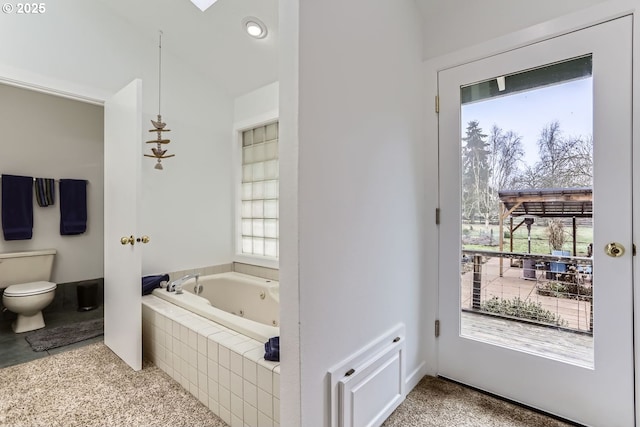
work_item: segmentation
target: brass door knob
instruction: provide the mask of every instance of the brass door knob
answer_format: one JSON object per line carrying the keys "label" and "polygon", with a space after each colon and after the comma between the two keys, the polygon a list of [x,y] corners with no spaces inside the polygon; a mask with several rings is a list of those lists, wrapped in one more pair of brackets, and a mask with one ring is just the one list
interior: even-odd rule
{"label": "brass door knob", "polygon": [[147,244],[150,240],[150,238],[148,236],[144,235],[143,236],[136,239],[137,242],[142,242],[140,243]]}
{"label": "brass door knob", "polygon": [[625,250],[623,246],[619,243],[613,242],[609,243],[605,246],[605,253],[610,256],[613,257],[620,257],[624,254]]}
{"label": "brass door knob", "polygon": [[130,245],[134,245],[135,243],[135,239],[132,235],[128,237],[123,237],[120,239],[120,243],[123,245],[130,244]]}

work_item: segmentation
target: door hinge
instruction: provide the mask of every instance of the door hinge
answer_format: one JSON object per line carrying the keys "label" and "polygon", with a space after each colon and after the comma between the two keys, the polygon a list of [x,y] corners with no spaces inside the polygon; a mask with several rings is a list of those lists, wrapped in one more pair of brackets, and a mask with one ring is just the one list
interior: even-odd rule
{"label": "door hinge", "polygon": [[435,213],[435,221],[436,225],[439,225],[440,223],[440,208],[436,208]]}
{"label": "door hinge", "polygon": [[439,337],[440,333],[440,322],[439,320],[435,320],[435,337]]}
{"label": "door hinge", "polygon": [[437,94],[435,97],[435,112],[438,113],[439,113],[439,97]]}
{"label": "door hinge", "polygon": [[632,256],[636,256],[636,245],[634,244],[632,244]]}

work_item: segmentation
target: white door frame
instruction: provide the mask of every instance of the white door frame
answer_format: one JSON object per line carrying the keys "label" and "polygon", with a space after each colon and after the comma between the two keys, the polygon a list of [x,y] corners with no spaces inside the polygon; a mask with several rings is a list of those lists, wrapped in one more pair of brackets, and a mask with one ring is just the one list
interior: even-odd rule
{"label": "white door frame", "polygon": [[[614,19],[626,15],[632,15],[635,20],[640,9],[640,0],[622,0],[601,3],[578,12],[567,15],[458,51],[425,61],[424,66],[426,105],[432,105],[428,100],[434,100],[438,92],[438,72],[445,69],[497,54]],[[433,325],[438,316],[438,275],[438,247],[438,230],[434,220],[426,224],[426,236],[432,236],[425,241],[427,253],[433,254],[427,262],[428,280],[427,299],[428,325]],[[640,54],[640,31],[635,24],[633,30],[633,123],[640,123]],[[633,225],[640,224],[640,132],[633,132]],[[428,108],[424,117],[426,139],[429,153],[438,153],[438,117],[434,109]],[[428,194],[437,195],[439,186],[438,156],[429,155],[425,160],[426,179],[425,190]],[[438,374],[438,342],[430,327],[426,327],[427,371],[431,374]],[[638,285],[640,276],[640,257],[636,257],[633,261],[634,274],[633,278],[634,312],[640,314],[640,286]],[[634,365],[640,368],[640,315],[634,315]],[[427,202],[427,212],[434,212],[438,205],[438,197],[431,197]],[[635,368],[635,383],[636,395],[640,397],[640,369]],[[639,242],[640,227],[635,226],[633,230],[633,242]],[[640,422],[640,405],[635,403],[636,423]]]}

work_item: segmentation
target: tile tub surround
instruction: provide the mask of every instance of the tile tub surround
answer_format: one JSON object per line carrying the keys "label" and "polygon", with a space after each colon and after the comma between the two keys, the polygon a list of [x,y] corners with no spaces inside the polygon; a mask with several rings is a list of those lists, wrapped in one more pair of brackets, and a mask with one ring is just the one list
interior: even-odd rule
{"label": "tile tub surround", "polygon": [[189,274],[200,273],[201,276],[211,275],[233,271],[254,276],[277,281],[279,280],[279,270],[245,263],[233,262],[234,263],[210,266],[169,272],[170,280],[175,280]]}
{"label": "tile tub surround", "polygon": [[[203,276],[222,273],[229,272],[233,271],[233,264],[229,263],[230,264],[225,264],[203,267],[183,270],[168,272],[171,281],[181,278],[188,274],[193,274],[198,273]],[[165,274],[163,273],[156,273],[159,274]]]}
{"label": "tile tub surround", "polygon": [[233,271],[258,277],[265,278],[271,280],[279,281],[279,270],[245,263],[233,262]]}
{"label": "tile tub surround", "polygon": [[179,383],[230,426],[267,427],[279,427],[279,410],[280,364],[264,360],[264,344],[254,340],[152,295],[142,297],[143,329],[143,355]]}

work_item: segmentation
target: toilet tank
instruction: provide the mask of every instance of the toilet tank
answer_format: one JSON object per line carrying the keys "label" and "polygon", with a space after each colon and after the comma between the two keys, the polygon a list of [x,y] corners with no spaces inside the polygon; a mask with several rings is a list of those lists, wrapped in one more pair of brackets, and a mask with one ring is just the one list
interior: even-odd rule
{"label": "toilet tank", "polygon": [[39,281],[50,281],[52,270],[54,257],[56,253],[56,249],[41,250],[7,253],[0,253],[0,289],[3,289],[11,285]]}

